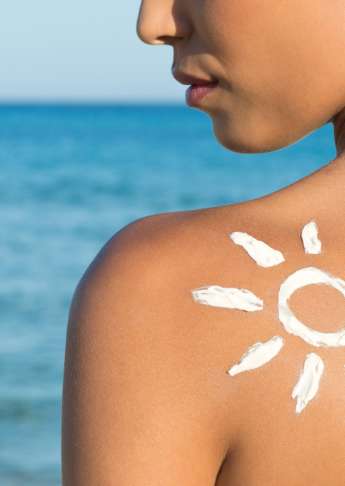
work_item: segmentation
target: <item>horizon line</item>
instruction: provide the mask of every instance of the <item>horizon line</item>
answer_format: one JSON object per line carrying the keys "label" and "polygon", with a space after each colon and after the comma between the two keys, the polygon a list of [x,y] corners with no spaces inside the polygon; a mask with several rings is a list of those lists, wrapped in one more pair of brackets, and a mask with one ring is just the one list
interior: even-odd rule
{"label": "horizon line", "polygon": [[18,105],[90,105],[117,106],[126,105],[124,106],[133,105],[163,105],[186,106],[185,102],[179,100],[159,99],[152,99],[147,100],[143,99],[130,99],[126,100],[108,99],[89,99],[57,98],[38,99],[30,98],[25,98],[21,99],[17,98],[11,99],[0,99],[0,106],[13,105],[11,106]]}

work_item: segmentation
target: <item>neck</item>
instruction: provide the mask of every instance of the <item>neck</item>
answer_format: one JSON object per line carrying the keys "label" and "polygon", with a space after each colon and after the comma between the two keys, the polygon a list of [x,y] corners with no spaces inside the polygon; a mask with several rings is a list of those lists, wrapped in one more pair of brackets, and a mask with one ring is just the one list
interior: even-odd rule
{"label": "neck", "polygon": [[[302,219],[306,219],[312,215],[317,215],[320,221],[324,221],[324,224],[334,224],[335,220],[342,221],[345,208],[345,199],[344,195],[345,181],[345,107],[328,122],[333,122],[334,138],[336,149],[336,154],[335,158],[314,172],[281,190],[277,194],[279,199],[283,202],[286,214],[291,216],[291,221],[295,220],[297,212]],[[274,193],[268,197],[276,198],[276,193]],[[282,206],[278,205],[279,210]]]}

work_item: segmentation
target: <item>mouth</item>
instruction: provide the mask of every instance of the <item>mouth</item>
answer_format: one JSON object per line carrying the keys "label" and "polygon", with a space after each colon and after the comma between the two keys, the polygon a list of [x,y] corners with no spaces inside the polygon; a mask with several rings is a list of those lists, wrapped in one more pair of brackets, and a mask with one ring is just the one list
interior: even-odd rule
{"label": "mouth", "polygon": [[208,77],[201,77],[192,75],[178,69],[174,69],[172,72],[173,77],[180,83],[184,85],[189,85],[189,87],[186,91],[185,95],[186,103],[190,106],[198,106],[203,98],[210,94],[210,93],[216,89],[219,83],[218,79]]}
{"label": "mouth", "polygon": [[214,82],[201,85],[191,85],[186,91],[185,95],[186,103],[190,106],[198,106],[205,97],[214,91],[215,91],[218,85],[218,81]]}
{"label": "mouth", "polygon": [[174,78],[180,83],[184,85],[190,85],[194,87],[197,86],[207,86],[211,85],[218,84],[218,80],[214,78],[207,78],[209,79],[199,77],[192,75],[189,74],[182,71],[174,70],[172,73]]}

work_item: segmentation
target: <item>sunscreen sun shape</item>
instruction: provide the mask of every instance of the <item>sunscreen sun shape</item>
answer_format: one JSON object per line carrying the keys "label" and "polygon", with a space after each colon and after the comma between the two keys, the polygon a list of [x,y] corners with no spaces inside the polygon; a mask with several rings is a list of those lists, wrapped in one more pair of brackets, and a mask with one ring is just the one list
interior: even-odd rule
{"label": "sunscreen sun shape", "polygon": [[303,369],[300,375],[299,379],[292,392],[292,398],[297,400],[296,407],[296,413],[299,414],[316,395],[318,391],[320,380],[324,370],[324,364],[322,358],[315,353],[309,353],[306,357]]}
{"label": "sunscreen sun shape", "polygon": [[228,374],[232,376],[236,375],[241,372],[255,369],[262,366],[267,363],[275,357],[280,351],[284,343],[283,337],[277,336],[273,336],[271,339],[265,342],[258,342],[249,347],[238,363],[233,366],[228,370]]}
{"label": "sunscreen sun shape", "polygon": [[246,289],[230,288],[226,288],[216,285],[211,285],[198,288],[193,290],[192,293],[194,300],[199,303],[212,306],[249,311],[249,312],[262,310],[263,306],[263,301],[250,291]]}
{"label": "sunscreen sun shape", "polygon": [[[289,300],[296,291],[310,285],[321,284],[330,286],[341,293],[345,297],[345,281],[320,268],[309,266],[297,270],[286,276],[279,288],[277,309],[279,320],[286,332],[298,337],[310,345],[317,347],[345,347],[345,326],[334,332],[321,332],[309,326],[300,321],[289,306]],[[213,306],[248,311],[259,311],[263,309],[263,301],[249,290],[241,288],[223,287],[216,285],[211,285],[198,288],[192,291],[193,298],[196,302]],[[318,393],[321,378],[324,372],[325,366],[320,356],[315,353],[306,354],[304,365],[297,382],[292,391],[291,395],[296,401],[295,414],[299,414]],[[245,371],[253,370],[263,366],[277,356],[284,344],[284,338],[276,335],[264,342],[257,342],[250,346],[237,363],[226,371],[230,376],[234,376]],[[285,261],[284,255],[267,244],[244,232],[236,231],[228,235],[235,244],[241,246],[258,265],[264,267],[272,267]],[[300,235],[306,254],[317,254],[321,253],[322,244],[318,236],[318,229],[316,221],[312,220],[302,228]]]}
{"label": "sunscreen sun shape", "polygon": [[242,246],[251,258],[255,260],[257,264],[263,267],[270,267],[281,264],[285,260],[283,254],[279,251],[272,248],[264,242],[257,239],[247,233],[243,232],[232,232],[229,236],[236,245]]}

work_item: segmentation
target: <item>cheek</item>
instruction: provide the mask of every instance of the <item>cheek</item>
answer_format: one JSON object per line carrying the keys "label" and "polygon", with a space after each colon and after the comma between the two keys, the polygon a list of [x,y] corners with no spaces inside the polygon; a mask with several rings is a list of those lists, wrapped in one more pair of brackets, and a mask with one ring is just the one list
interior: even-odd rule
{"label": "cheek", "polygon": [[301,8],[294,0],[279,2],[275,0],[215,0],[205,0],[200,2],[200,33],[206,48],[214,58],[219,68],[219,74],[229,81],[238,94],[249,97],[256,96],[256,102],[260,102],[260,96],[264,97],[267,92],[271,93],[271,99],[290,88],[295,89],[305,80],[304,73],[313,65],[316,52],[314,44],[310,50],[307,45],[312,43],[311,35],[315,35],[315,18],[310,19],[310,15]]}
{"label": "cheek", "polygon": [[218,50],[226,47],[233,50],[235,56],[238,45],[254,47],[253,43],[267,31],[274,21],[272,14],[271,3],[275,4],[278,0],[265,0],[265,2],[258,0],[197,0],[193,8],[200,28],[198,33],[206,40]]}
{"label": "cheek", "polygon": [[[205,0],[199,12],[200,28],[199,33],[207,50],[214,60],[219,76],[224,82],[222,102],[210,109],[210,113],[213,117],[215,135],[225,147],[238,152],[261,152],[277,150],[299,140],[315,129],[323,125],[331,116],[344,93],[339,84],[341,77],[339,64],[332,57],[333,52],[340,58],[340,48],[336,45],[335,36],[332,31],[335,27],[334,13],[332,19],[325,3],[317,0],[292,0],[286,1],[268,0],[264,2],[255,0]],[[334,92],[334,101],[330,100],[330,91]]]}
{"label": "cheek", "polygon": [[228,82],[233,92],[240,96],[250,98],[262,94],[262,88],[274,85],[275,74],[283,67],[288,59],[282,59],[282,55],[278,40],[279,35],[275,26],[274,17],[269,9],[270,0],[266,1],[264,8],[261,2],[254,0],[207,0],[202,2],[203,6],[200,12],[200,35],[207,50],[214,59],[218,67],[219,77]]}
{"label": "cheek", "polygon": [[[219,75],[228,84],[230,100],[236,106],[243,109],[243,114],[249,109],[248,115],[253,110],[263,111],[267,119],[273,119],[277,116],[284,116],[292,122],[296,115],[296,110],[303,112],[317,96],[329,77],[330,57],[327,46],[322,40],[324,33],[314,27],[317,18],[308,16],[306,12],[298,13],[297,4],[292,11],[287,8],[287,2],[246,0],[234,1],[214,0],[213,3],[205,2],[208,17],[205,21],[205,34],[208,38],[208,46],[218,66]],[[289,6],[295,4],[294,0],[290,0]]]}

